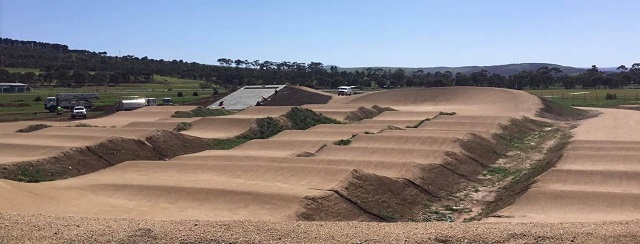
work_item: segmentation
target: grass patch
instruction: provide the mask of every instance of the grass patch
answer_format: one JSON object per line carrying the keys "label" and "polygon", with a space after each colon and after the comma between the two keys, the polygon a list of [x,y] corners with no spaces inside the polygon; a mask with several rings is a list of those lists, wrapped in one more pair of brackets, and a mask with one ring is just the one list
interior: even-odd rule
{"label": "grass patch", "polygon": [[223,116],[233,114],[234,112],[228,110],[222,109],[210,109],[202,107],[197,108],[190,111],[176,111],[172,116],[172,117],[177,118],[183,118],[204,117],[208,117]]}
{"label": "grass patch", "polygon": [[300,152],[302,153],[298,153],[293,156],[295,157],[315,157],[316,155],[315,153],[309,152]]}
{"label": "grass patch", "polygon": [[[620,105],[628,105],[637,104],[640,99],[640,89],[573,89],[571,90],[532,90],[528,92],[534,95],[562,104],[569,106],[584,107],[596,107],[609,108],[616,107]],[[615,94],[615,100],[611,95],[607,100],[607,94]]]}
{"label": "grass patch", "polygon": [[285,130],[285,126],[278,119],[271,117],[267,117],[265,118],[261,118],[256,120],[256,127],[251,131],[242,135],[238,136],[238,138],[243,139],[249,140],[258,139],[266,139],[272,137],[280,132]]}
{"label": "grass patch", "polygon": [[35,125],[30,125],[22,129],[17,130],[16,132],[23,133],[27,133],[43,129],[47,128],[52,127],[52,126],[45,124],[33,124]]}
{"label": "grass patch", "polygon": [[340,146],[345,146],[350,145],[352,141],[349,139],[342,139],[337,141],[336,141],[332,144]]}
{"label": "grass patch", "polygon": [[79,123],[72,126],[68,126],[71,127],[97,127],[99,126],[95,126],[87,123]]}
{"label": "grass patch", "polygon": [[596,115],[594,112],[589,111],[575,108],[569,105],[559,102],[559,100],[553,100],[544,98],[540,98],[543,104],[543,108],[538,112],[538,116],[549,119],[565,121],[572,120],[581,120],[585,119],[590,118]]}
{"label": "grass patch", "polygon": [[381,113],[387,111],[397,111],[397,110],[390,107],[383,107],[376,105],[372,106],[371,108],[375,110],[379,113]]}
{"label": "grass patch", "polygon": [[175,132],[179,132],[189,130],[192,126],[192,124],[188,122],[181,122],[172,130]]}
{"label": "grass patch", "polygon": [[522,169],[516,169],[512,170],[505,167],[491,167],[487,169],[486,169],[483,175],[493,177],[495,177],[500,181],[504,180],[511,177],[517,177],[521,175],[523,171]]}
{"label": "grass patch", "polygon": [[424,122],[431,121],[431,119],[429,118],[425,118],[427,119],[422,120],[416,124],[411,126],[406,126],[406,128],[417,128],[421,126]]}
{"label": "grass patch", "polygon": [[501,188],[502,192],[495,198],[496,200],[487,204],[475,218],[479,219],[487,217],[516,202],[536,181],[539,176],[553,167],[562,157],[564,148],[569,144],[571,138],[571,134],[567,132],[562,132],[554,145],[547,149],[543,158],[537,161],[522,172],[522,174]]}
{"label": "grass patch", "polygon": [[228,139],[213,139],[209,141],[209,145],[212,150],[229,150],[234,148],[248,141],[247,139],[235,138],[232,138]]}
{"label": "grass patch", "polygon": [[[33,101],[35,97],[40,96],[43,100],[47,97],[54,96],[59,93],[98,93],[100,98],[93,101],[93,106],[98,107],[113,106],[120,100],[122,96],[139,96],[149,98],[155,98],[160,100],[165,97],[172,97],[175,105],[195,101],[204,96],[212,96],[213,90],[199,90],[197,86],[180,88],[173,86],[174,91],[167,91],[167,86],[156,84],[121,84],[116,87],[94,87],[96,86],[77,88],[51,87],[36,87],[32,92],[18,93],[5,93],[0,96],[0,104],[12,103],[18,100],[24,101],[25,105],[19,105],[25,107],[0,107],[0,116],[5,116],[5,113],[25,113],[31,115],[35,112],[46,113],[42,101]],[[192,91],[197,89],[200,96],[196,97],[192,96],[176,97],[176,89],[187,89]]]}
{"label": "grass patch", "polygon": [[308,109],[304,109],[299,107],[295,107],[285,114],[285,116],[291,123],[292,129],[297,130],[305,130],[319,124],[341,124],[341,122],[337,120],[324,116],[313,111]]}
{"label": "grass patch", "polygon": [[446,112],[442,111],[438,114],[441,115],[456,115],[456,112]]}
{"label": "grass patch", "polygon": [[45,177],[41,169],[36,168],[34,169],[31,168],[26,165],[19,165],[16,172],[16,180],[21,182],[32,183],[37,183],[52,180]]}

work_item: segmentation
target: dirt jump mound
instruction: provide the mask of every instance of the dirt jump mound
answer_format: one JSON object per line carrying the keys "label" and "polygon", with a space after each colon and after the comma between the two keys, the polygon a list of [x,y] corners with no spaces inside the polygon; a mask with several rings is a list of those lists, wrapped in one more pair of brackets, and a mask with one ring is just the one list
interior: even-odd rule
{"label": "dirt jump mound", "polygon": [[404,89],[392,90],[368,94],[365,94],[346,102],[350,104],[376,104],[382,106],[389,106],[399,110],[422,110],[443,111],[447,110],[454,111],[458,113],[469,114],[502,115],[516,116],[523,115],[534,116],[542,106],[540,99],[523,91],[495,88],[471,87],[443,87],[445,88],[411,89]]}

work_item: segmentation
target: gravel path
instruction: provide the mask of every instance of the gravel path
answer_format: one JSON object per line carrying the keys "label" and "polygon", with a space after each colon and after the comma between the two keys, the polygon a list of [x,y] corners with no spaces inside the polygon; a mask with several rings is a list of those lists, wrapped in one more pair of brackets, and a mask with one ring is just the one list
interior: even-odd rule
{"label": "gravel path", "polygon": [[640,241],[640,221],[605,222],[595,223],[487,223],[481,222],[457,224],[445,223],[373,223],[351,222],[281,222],[259,221],[206,221],[184,220],[174,221],[127,219],[110,219],[11,214],[0,213],[0,243],[192,243],[465,243],[556,243],[560,242],[595,243],[632,243]]}

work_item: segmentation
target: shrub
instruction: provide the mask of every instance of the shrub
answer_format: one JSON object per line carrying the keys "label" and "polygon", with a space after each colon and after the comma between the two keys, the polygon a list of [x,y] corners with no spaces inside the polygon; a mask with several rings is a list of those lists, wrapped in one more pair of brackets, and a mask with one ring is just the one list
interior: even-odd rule
{"label": "shrub", "polygon": [[333,143],[334,145],[345,146],[349,145],[351,142],[351,140],[349,139],[342,139],[337,141],[336,141]]}
{"label": "shrub", "polygon": [[87,123],[79,123],[77,124],[69,127],[98,127]]}
{"label": "shrub", "polygon": [[188,122],[181,122],[172,130],[175,132],[179,132],[187,130],[191,128],[192,126],[192,124]]}
{"label": "shrub", "polygon": [[219,93],[218,89],[216,88],[213,89],[213,94],[216,95],[220,94]]}
{"label": "shrub", "polygon": [[183,97],[183,92],[179,91],[177,94],[177,97]]}
{"label": "shrub", "polygon": [[34,102],[38,102],[42,101],[42,99],[40,95],[39,95],[33,99]]}
{"label": "shrub", "polygon": [[438,114],[441,115],[456,115],[456,112],[444,112],[442,111]]}
{"label": "shrub", "polygon": [[320,124],[339,124],[340,122],[334,119],[329,118],[321,115],[311,110],[305,109],[298,107],[293,107],[285,116],[292,124],[292,129],[299,130],[305,130],[313,126]]}
{"label": "shrub", "polygon": [[606,100],[617,100],[617,95],[616,93],[610,94],[612,93],[607,93],[605,97]]}
{"label": "shrub", "polygon": [[192,95],[193,96],[199,96],[198,92],[194,91]]}
{"label": "shrub", "polygon": [[173,91],[173,89],[172,88],[168,88],[167,91]]}

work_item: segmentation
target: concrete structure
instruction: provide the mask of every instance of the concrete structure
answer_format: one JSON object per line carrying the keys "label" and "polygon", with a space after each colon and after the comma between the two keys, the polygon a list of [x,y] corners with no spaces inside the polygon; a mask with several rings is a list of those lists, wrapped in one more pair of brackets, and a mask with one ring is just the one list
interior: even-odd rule
{"label": "concrete structure", "polygon": [[266,85],[264,86],[245,86],[229,95],[217,101],[213,104],[208,107],[211,108],[219,108],[218,104],[222,101],[224,102],[223,106],[225,109],[238,110],[244,109],[253,106],[255,106],[257,102],[262,100],[263,97],[268,98],[275,94],[275,91],[283,89],[287,85]]}
{"label": "concrete structure", "polygon": [[21,83],[0,83],[0,93],[22,93],[24,92],[31,91],[31,89],[28,85]]}

